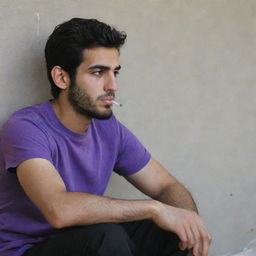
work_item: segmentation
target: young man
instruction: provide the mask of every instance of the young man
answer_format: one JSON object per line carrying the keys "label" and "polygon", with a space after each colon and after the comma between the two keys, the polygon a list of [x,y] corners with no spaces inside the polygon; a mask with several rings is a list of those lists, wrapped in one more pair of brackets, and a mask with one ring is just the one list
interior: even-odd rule
{"label": "young man", "polygon": [[[196,256],[207,256],[211,238],[198,213],[190,193],[154,159],[131,132],[118,121],[112,113],[112,106],[117,88],[116,76],[121,68],[119,61],[119,51],[126,38],[126,34],[96,20],[75,18],[56,27],[47,42],[45,50],[48,74],[54,99],[44,103],[25,108],[14,113],[4,125],[1,132],[0,211],[0,256],[52,256],[85,256],[98,255],[102,256],[161,255],[187,255],[189,251]],[[120,200],[103,196],[106,187],[113,170],[124,177],[141,191],[152,198],[152,200]]]}

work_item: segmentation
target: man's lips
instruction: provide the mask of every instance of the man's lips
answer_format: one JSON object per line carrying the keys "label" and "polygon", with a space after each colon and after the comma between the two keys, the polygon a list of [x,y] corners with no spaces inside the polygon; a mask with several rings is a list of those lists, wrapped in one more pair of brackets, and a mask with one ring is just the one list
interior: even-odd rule
{"label": "man's lips", "polygon": [[100,99],[103,103],[108,105],[112,105],[113,103],[114,98],[103,98],[101,99]]}

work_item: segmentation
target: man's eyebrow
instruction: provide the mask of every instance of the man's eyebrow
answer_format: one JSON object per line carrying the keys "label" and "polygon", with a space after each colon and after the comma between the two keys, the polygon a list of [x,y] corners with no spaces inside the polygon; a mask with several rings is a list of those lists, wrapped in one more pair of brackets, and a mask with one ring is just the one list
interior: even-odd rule
{"label": "man's eyebrow", "polygon": [[[102,65],[94,65],[88,68],[89,70],[98,69],[108,70],[112,69],[108,66]],[[118,66],[113,70],[120,70],[121,68],[120,64],[119,66]]]}

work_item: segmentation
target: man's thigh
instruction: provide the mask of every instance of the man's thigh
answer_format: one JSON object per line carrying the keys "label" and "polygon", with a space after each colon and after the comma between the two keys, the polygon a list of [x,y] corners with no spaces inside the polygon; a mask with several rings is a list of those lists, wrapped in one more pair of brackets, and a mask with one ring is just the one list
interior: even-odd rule
{"label": "man's thigh", "polygon": [[121,225],[112,223],[105,223],[99,224],[78,227],[67,228],[60,231],[58,235],[43,242],[36,245],[25,252],[22,256],[92,256],[121,256],[119,255],[127,256],[131,256],[135,255],[135,248],[125,230]]}
{"label": "man's thigh", "polygon": [[116,224],[112,223],[99,224],[77,227],[68,228],[61,230],[59,234],[54,237],[36,245],[23,254],[23,256],[95,256],[160,256],[184,256],[188,253],[185,251],[180,251],[178,247],[179,239],[175,234],[161,229],[155,225],[152,221],[146,220],[139,221]]}
{"label": "man's thigh", "polygon": [[139,221],[123,223],[121,224],[126,230],[130,238],[135,245],[139,256],[186,256],[188,253],[188,251],[181,251],[178,246],[180,241],[177,235],[171,232],[162,229],[155,225],[152,221],[148,220],[142,220],[144,221]]}

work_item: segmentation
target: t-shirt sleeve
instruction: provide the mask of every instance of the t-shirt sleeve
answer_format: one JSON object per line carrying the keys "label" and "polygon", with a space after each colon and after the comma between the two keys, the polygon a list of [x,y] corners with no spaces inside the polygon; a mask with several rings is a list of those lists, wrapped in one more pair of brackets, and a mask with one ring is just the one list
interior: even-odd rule
{"label": "t-shirt sleeve", "polygon": [[33,158],[43,158],[51,161],[51,154],[49,148],[48,140],[46,134],[40,129],[39,125],[34,122],[33,117],[21,118],[13,117],[8,120],[4,125],[1,132],[1,149],[5,166],[5,170],[12,170],[16,168],[20,164],[24,161]]}
{"label": "t-shirt sleeve", "polygon": [[147,150],[131,131],[118,121],[117,120],[119,133],[120,142],[119,151],[116,163],[114,169],[114,171],[120,175],[124,176],[128,176],[142,169],[149,161],[151,157],[150,153]]}

